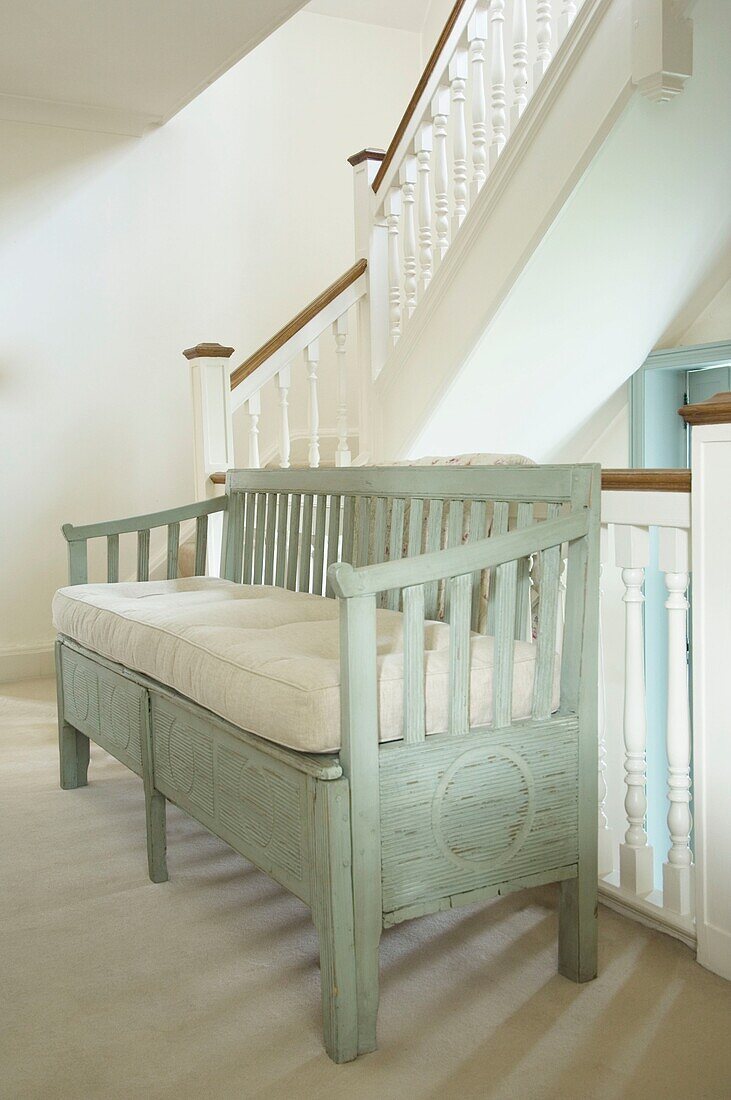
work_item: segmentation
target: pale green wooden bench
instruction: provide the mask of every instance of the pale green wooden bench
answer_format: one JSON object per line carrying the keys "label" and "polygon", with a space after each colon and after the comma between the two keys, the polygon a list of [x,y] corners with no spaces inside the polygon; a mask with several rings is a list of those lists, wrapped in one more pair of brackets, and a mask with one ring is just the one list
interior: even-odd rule
{"label": "pale green wooden bench", "polygon": [[[270,584],[335,597],[340,601],[341,750],[338,756],[296,753],[241,730],[148,677],[89,652],[62,635],[57,646],[61,787],[86,784],[90,737],[144,779],[150,877],[157,882],[166,880],[165,799],[171,800],[309,905],[320,937],[325,1048],[340,1063],[376,1048],[379,940],[382,928],[413,917],[544,883],[560,882],[558,970],[577,982],[596,975],[597,669],[599,466],[555,466],[530,468],[357,468],[342,470],[230,471],[224,497],[157,514],[62,530],[68,543],[71,585],[87,582],[87,540],[107,538],[108,580],[118,581],[120,534],[138,532],[138,580],[149,579],[150,528],[168,527],[168,576],[176,577],[180,523],[196,520],[196,571],[204,573],[208,516],[223,510],[222,577],[238,582]],[[404,610],[404,739],[378,745],[375,626],[377,605]],[[494,721],[487,727],[469,729],[469,642],[483,570],[490,570],[489,615],[495,640]],[[423,622],[446,605],[450,632],[448,729],[424,737]],[[540,555],[540,603],[532,718],[517,722],[511,716],[513,643],[527,632],[530,562]],[[163,755],[157,741],[174,720],[187,731],[177,751],[203,753],[209,764],[190,776],[168,736]],[[551,704],[560,596],[559,576],[564,555],[566,588],[558,711]],[[276,782],[280,809],[265,832],[257,828],[256,808],[265,792],[255,786]],[[246,763],[248,779],[232,809],[230,773]]]}

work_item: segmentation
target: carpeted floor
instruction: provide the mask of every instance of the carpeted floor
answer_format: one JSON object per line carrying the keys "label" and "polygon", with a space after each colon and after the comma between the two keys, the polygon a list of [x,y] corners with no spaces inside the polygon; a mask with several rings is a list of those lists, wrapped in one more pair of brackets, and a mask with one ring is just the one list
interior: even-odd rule
{"label": "carpeted floor", "polygon": [[345,1067],[333,1066],[322,1050],[316,937],[306,907],[173,807],[169,808],[169,883],[155,886],[146,877],[142,783],[104,753],[93,749],[90,787],[63,793],[57,786],[55,706],[52,682],[40,681],[0,688],[0,1014],[0,1096],[11,1098],[198,1098],[343,1098],[399,1098],[554,1098],[583,1100],[731,1098],[731,985],[698,967],[687,947],[600,909],[600,978],[580,988],[555,974],[556,903],[553,888],[524,892],[475,908],[430,917],[389,930],[382,939],[381,1050]]}

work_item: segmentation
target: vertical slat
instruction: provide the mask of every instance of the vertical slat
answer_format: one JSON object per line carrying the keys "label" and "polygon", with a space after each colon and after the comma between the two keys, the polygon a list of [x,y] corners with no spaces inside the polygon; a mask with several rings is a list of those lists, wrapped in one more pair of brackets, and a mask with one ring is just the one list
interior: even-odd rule
{"label": "vertical slat", "polygon": [[[330,497],[330,504],[328,524],[327,549],[327,569],[338,560],[340,537],[341,496],[334,495]],[[331,583],[328,576],[326,587],[326,595],[332,598],[334,594]]]}
{"label": "vertical slat", "polygon": [[[551,714],[556,648],[556,629],[559,595],[559,580],[561,560],[561,546],[556,546],[540,552],[540,586],[536,667],[533,698],[533,717],[538,718],[546,718]],[[560,504],[552,503],[547,506],[547,520],[557,519],[560,510]]]}
{"label": "vertical slat", "polygon": [[[487,506],[485,500],[474,500],[471,502],[470,513],[469,542],[475,542],[486,538],[486,528]],[[471,625],[473,631],[479,631],[484,570],[478,570],[473,574],[472,589],[472,606]]]}
{"label": "vertical slat", "polygon": [[473,176],[471,186],[471,201],[474,202],[486,178],[487,148],[486,104],[484,74],[488,24],[487,9],[479,3],[468,22],[468,37],[472,74],[471,79],[472,101],[472,150]]}
{"label": "vertical slat", "polygon": [[344,497],[343,512],[342,541],[342,551],[341,560],[348,563],[353,564],[353,558],[355,542],[355,523],[356,515],[355,498],[351,496]]}
{"label": "vertical slat", "polygon": [[386,222],[388,233],[387,247],[388,263],[389,311],[389,330],[391,339],[394,346],[398,341],[401,334],[401,275],[399,251],[399,224],[401,212],[401,194],[400,189],[394,187],[389,191],[385,201]]}
{"label": "vertical slat", "polygon": [[290,498],[290,508],[287,556],[287,578],[286,587],[291,590],[296,590],[300,534],[300,523],[301,495],[293,493]]}
{"label": "vertical slat", "polygon": [[450,627],[449,684],[449,734],[456,735],[464,733],[469,729],[470,644],[471,583],[472,574],[465,574],[448,580],[449,600],[451,610]]}
{"label": "vertical slat", "polygon": [[279,426],[280,450],[280,468],[289,468],[290,464],[291,443],[290,436],[288,402],[288,396],[291,383],[291,366],[284,366],[276,376],[276,382],[278,393],[280,420]]}
{"label": "vertical slat", "polygon": [[263,580],[265,536],[267,497],[264,493],[257,493],[255,537],[253,559],[252,584],[262,584]]}
{"label": "vertical slat", "polygon": [[514,96],[511,111],[511,130],[515,128],[527,104],[528,88],[528,38],[527,5],[526,0],[514,0],[513,11],[513,82]]}
{"label": "vertical slat", "polygon": [[357,502],[356,541],[354,566],[359,567],[368,565],[370,540],[370,498],[366,496],[359,496]]}
{"label": "vertical slat", "polygon": [[[445,548],[450,548],[458,546],[462,543],[464,520],[464,502],[460,500],[450,500],[448,508],[448,513]],[[449,621],[449,586],[445,584],[444,601],[444,615],[445,621]]]}
{"label": "vertical slat", "polygon": [[[493,508],[493,517],[490,532],[490,537],[495,537],[506,534],[508,530],[509,506],[508,502],[496,501]],[[487,635],[495,636],[495,574],[492,570],[489,576],[486,618],[486,631]]]}
{"label": "vertical slat", "polygon": [[536,33],[537,53],[533,71],[534,75],[533,90],[538,86],[550,63],[552,55],[552,0],[537,0],[535,9],[536,19]]}
{"label": "vertical slat", "polygon": [[149,577],[150,547],[150,529],[141,529],[137,535],[137,581],[147,581]]}
{"label": "vertical slat", "polygon": [[263,581],[265,585],[274,585],[277,515],[277,494],[271,491],[267,496],[267,516],[266,523],[264,572]]}
{"label": "vertical slat", "polygon": [[245,495],[245,512],[242,581],[245,584],[250,584],[252,575],[254,538],[256,519],[256,494],[248,491]]}
{"label": "vertical slat", "polygon": [[417,304],[416,245],[415,213],[416,157],[410,154],[406,156],[400,170],[403,217],[404,296],[405,315],[407,320],[412,316]]}
{"label": "vertical slat", "polygon": [[411,498],[409,504],[409,520],[407,546],[407,557],[412,557],[418,555],[422,552],[422,548],[424,536],[424,500],[420,498]]}
{"label": "vertical slat", "polygon": [[510,725],[512,714],[512,694],[514,655],[516,600],[517,561],[511,561],[498,566],[494,572],[495,586],[495,618],[493,726],[499,728]]}
{"label": "vertical slat", "polygon": [[[379,496],[374,499],[374,514],[373,525],[374,529],[373,542],[373,563],[386,561],[386,534],[387,498]],[[380,592],[376,598],[377,606],[381,607],[385,606],[387,592]]]}
{"label": "vertical slat", "polygon": [[449,106],[449,89],[441,86],[434,94],[431,105],[431,111],[433,123],[435,218],[435,238],[434,261],[438,265],[444,257],[449,246],[449,212],[447,143]]}
{"label": "vertical slat", "polygon": [[225,515],[226,530],[224,542],[224,578],[241,584],[242,574],[245,507],[245,494],[240,491],[230,493],[228,509]]}
{"label": "vertical slat", "polygon": [[[425,552],[429,553],[441,548],[441,541],[443,506],[443,500],[431,498],[429,502],[429,509],[427,521]],[[438,607],[438,582],[434,581],[425,585],[425,616],[429,619],[436,618]]]}
{"label": "vertical slat", "polygon": [[309,592],[312,560],[312,539],[313,495],[308,493],[303,497],[301,547],[300,552],[299,583],[298,590],[302,592]]}
{"label": "vertical slat", "polygon": [[411,744],[424,741],[425,737],[424,647],[424,585],[408,586],[403,591],[403,629],[404,633],[403,650],[404,672],[403,686],[404,690],[404,741]]}
{"label": "vertical slat", "polygon": [[177,522],[168,524],[167,531],[167,556],[166,575],[168,579],[176,579],[178,574],[179,539],[180,533],[180,524]]}
{"label": "vertical slat", "polygon": [[259,421],[261,413],[261,393],[258,391],[250,397],[247,403],[247,410],[249,417],[249,466],[253,469],[260,469],[259,433]]}
{"label": "vertical slat", "polygon": [[309,437],[308,460],[310,468],[317,468],[320,464],[319,425],[318,378],[319,350],[319,339],[315,339],[305,350],[305,359],[308,382],[308,401]]}
{"label": "vertical slat", "polygon": [[[392,561],[398,560],[402,557],[403,547],[403,533],[405,509],[405,502],[403,498],[393,498],[391,507],[390,532],[388,558]],[[386,593],[385,605],[392,610],[399,610],[399,589],[392,589]]]}
{"label": "vertical slat", "polygon": [[335,341],[335,350],[337,366],[337,435],[338,439],[335,458],[335,467],[346,467],[351,465],[351,454],[349,446],[348,423],[346,343],[348,331],[348,316],[345,312],[333,324],[333,333]]}
{"label": "vertical slat", "polygon": [[207,546],[208,530],[208,515],[204,514],[196,518],[196,529],[195,550],[194,573],[197,576],[204,576],[206,572]]}
{"label": "vertical slat", "polygon": [[454,180],[453,189],[453,199],[452,240],[467,214],[467,136],[465,106],[466,97],[465,93],[468,70],[468,56],[465,48],[457,48],[449,64],[448,75],[450,83],[452,106],[452,125],[453,147],[452,167]]}
{"label": "vertical slat", "polygon": [[[531,557],[525,557],[519,560],[517,568],[516,611],[516,632],[515,637],[520,640],[531,640],[531,610],[530,603],[531,581]],[[533,522],[533,502],[519,502],[517,510],[516,529],[521,530],[531,526]]]}
{"label": "vertical slat", "polygon": [[506,142],[506,73],[503,34],[505,15],[505,0],[491,0],[490,11],[491,48],[490,59],[491,105],[492,140],[489,151],[489,159],[490,169],[493,169]]}
{"label": "vertical slat", "polygon": [[433,137],[431,123],[427,122],[422,124],[417,134],[415,148],[417,159],[418,189],[418,206],[420,287],[422,294],[431,280],[433,268],[432,243],[432,216],[430,174]]}
{"label": "vertical slat", "polygon": [[315,499],[315,528],[312,587],[313,594],[321,595],[323,590],[323,569],[325,557],[325,536],[327,517],[327,496],[323,494],[318,494]]}
{"label": "vertical slat", "polygon": [[107,535],[107,583],[116,583],[119,579],[119,534]]}
{"label": "vertical slat", "polygon": [[289,503],[289,497],[287,493],[278,493],[277,522],[276,555],[274,584],[278,587],[284,587],[287,574],[287,538]]}

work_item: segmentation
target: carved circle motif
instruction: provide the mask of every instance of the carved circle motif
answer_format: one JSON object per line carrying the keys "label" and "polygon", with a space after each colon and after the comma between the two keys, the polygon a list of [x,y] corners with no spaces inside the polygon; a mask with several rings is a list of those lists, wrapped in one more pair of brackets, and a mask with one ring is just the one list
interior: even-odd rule
{"label": "carved circle motif", "polygon": [[127,694],[121,686],[117,685],[113,688],[109,702],[109,711],[105,725],[105,729],[111,741],[121,748],[126,748],[130,741],[132,729],[129,708],[129,703]]}
{"label": "carved circle motif", "polygon": [[88,718],[91,696],[89,678],[84,669],[79,664],[74,668],[72,686],[73,701],[76,715],[84,721]]}
{"label": "carved circle motif", "polygon": [[260,847],[265,848],[270,842],[273,834],[275,818],[274,795],[271,780],[263,770],[247,763],[242,766],[239,774],[238,791],[240,799],[239,814],[241,827],[244,833],[255,841]]}
{"label": "carved circle motif", "polygon": [[170,770],[177,787],[181,792],[188,793],[192,790],[195,776],[194,742],[192,732],[175,720],[170,727],[168,739]]}
{"label": "carved circle motif", "polygon": [[[438,848],[447,860],[463,869],[483,872],[495,869],[511,861],[521,848],[530,832],[535,814],[535,784],[527,761],[503,745],[474,746],[455,758],[445,772],[434,794],[432,802],[432,829]],[[504,828],[499,827],[504,819]]]}

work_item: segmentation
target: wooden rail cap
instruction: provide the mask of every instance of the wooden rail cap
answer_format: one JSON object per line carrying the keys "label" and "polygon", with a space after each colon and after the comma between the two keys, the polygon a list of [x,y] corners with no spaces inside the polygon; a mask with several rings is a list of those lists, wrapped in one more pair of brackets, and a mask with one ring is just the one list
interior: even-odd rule
{"label": "wooden rail cap", "polygon": [[184,357],[189,360],[204,357],[228,358],[233,354],[235,349],[231,347],[226,347],[216,343],[201,343],[193,347],[189,348],[183,351]]}
{"label": "wooden rail cap", "polygon": [[731,423],[731,392],[720,392],[700,403],[686,405],[677,410],[687,425],[705,425],[727,423]]}
{"label": "wooden rail cap", "polygon": [[281,329],[252,355],[231,373],[231,386],[232,390],[242,382],[311,320],[363,274],[367,267],[367,260],[360,259]]}
{"label": "wooden rail cap", "polygon": [[383,161],[386,155],[385,151],[371,148],[365,148],[348,157],[348,163],[354,167],[368,160],[379,161]]}
{"label": "wooden rail cap", "polygon": [[687,469],[602,469],[601,485],[602,491],[669,492],[691,492],[691,471]]}
{"label": "wooden rail cap", "polygon": [[395,154],[397,148],[417,107],[426,86],[438,62],[457,19],[467,0],[457,0],[454,5],[411,98],[372,184],[373,191],[377,192]]}

